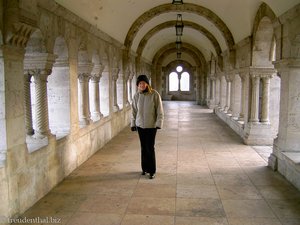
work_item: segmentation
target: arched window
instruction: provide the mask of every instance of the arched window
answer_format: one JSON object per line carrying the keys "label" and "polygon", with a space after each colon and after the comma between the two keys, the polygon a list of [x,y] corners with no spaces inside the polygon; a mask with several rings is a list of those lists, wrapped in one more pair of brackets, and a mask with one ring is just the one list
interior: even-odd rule
{"label": "arched window", "polygon": [[179,84],[178,75],[176,72],[172,72],[171,74],[170,72],[169,79],[169,91],[178,91],[178,82]]}
{"label": "arched window", "polygon": [[190,77],[189,73],[185,72],[184,71],[181,75],[180,83],[180,87],[181,91],[189,91],[190,89]]}

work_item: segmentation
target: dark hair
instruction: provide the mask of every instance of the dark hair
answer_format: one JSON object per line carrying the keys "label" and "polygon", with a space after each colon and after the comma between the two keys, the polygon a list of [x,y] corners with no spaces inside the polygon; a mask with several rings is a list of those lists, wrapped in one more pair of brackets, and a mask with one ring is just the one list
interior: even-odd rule
{"label": "dark hair", "polygon": [[149,80],[147,76],[145,75],[139,75],[137,78],[136,84],[138,87],[139,82],[143,81],[147,83],[149,86]]}

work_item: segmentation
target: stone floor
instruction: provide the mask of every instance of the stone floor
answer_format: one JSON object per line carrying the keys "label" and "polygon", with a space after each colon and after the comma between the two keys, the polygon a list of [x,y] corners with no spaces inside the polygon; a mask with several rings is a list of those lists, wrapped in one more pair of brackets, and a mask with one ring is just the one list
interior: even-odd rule
{"label": "stone floor", "polygon": [[[151,180],[146,176],[141,176],[139,142],[137,133],[130,131],[129,127],[125,129],[92,157],[76,170],[61,183],[22,216],[27,218],[44,219],[44,223],[34,223],[39,224],[87,225],[300,225],[300,193],[282,177],[268,168],[264,151],[262,147],[256,148],[244,145],[239,137],[213,114],[211,110],[202,107],[189,102],[164,102],[165,112],[165,124],[164,129],[158,131],[156,145],[157,175],[155,179]],[[271,152],[269,147],[266,152]]]}

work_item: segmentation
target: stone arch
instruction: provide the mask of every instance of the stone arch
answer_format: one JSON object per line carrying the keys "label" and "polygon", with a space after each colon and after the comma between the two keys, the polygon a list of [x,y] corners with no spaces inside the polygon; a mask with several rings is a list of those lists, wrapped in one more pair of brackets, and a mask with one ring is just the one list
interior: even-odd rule
{"label": "stone arch", "polygon": [[273,67],[271,59],[274,58],[270,55],[275,51],[271,51],[274,46],[274,34],[273,23],[276,18],[274,13],[267,4],[263,3],[260,7],[257,13],[254,21],[253,32],[253,38],[252,43],[253,41],[252,54],[252,66],[264,66]]}
{"label": "stone arch", "polygon": [[194,4],[190,3],[186,3],[178,7],[172,4],[166,4],[160,5],[149,10],[143,14],[138,18],[135,21],[130,28],[125,39],[124,45],[129,50],[135,37],[140,28],[154,17],[164,13],[175,12],[179,10],[182,12],[187,12],[196,14],[205,18],[213,23],[220,31],[223,35],[228,47],[228,49],[232,50],[234,45],[234,39],[229,29],[226,25],[215,13],[208,9],[204,7]]}
{"label": "stone arch", "polygon": [[[161,92],[166,89],[165,88],[165,79],[160,74],[162,65],[159,63],[163,61],[164,58],[171,54],[176,54],[177,50],[174,43],[172,43],[165,46],[158,51],[153,58],[152,63],[155,72],[153,82],[154,83],[154,87]],[[207,67],[205,58],[201,52],[195,47],[189,44],[185,43],[184,43],[181,49],[184,53],[189,55],[195,59],[196,65],[198,67],[205,73]]]}
{"label": "stone arch", "polygon": [[[206,61],[204,55],[195,47],[187,43],[183,43],[181,51],[192,56],[195,60],[197,64],[197,66],[202,67],[200,68],[205,69],[206,65]],[[162,48],[157,52],[153,58],[152,63],[154,66],[163,59],[167,55],[172,53],[176,53],[177,51],[176,47],[174,43],[170,43]]]}
{"label": "stone arch", "polygon": [[263,17],[260,22],[257,28],[258,28],[253,39],[252,60],[252,66],[257,66],[262,67],[266,66],[269,67],[273,67],[272,63],[271,58],[272,47],[274,47],[273,42],[274,33],[271,20],[267,17]]}
{"label": "stone arch", "polygon": [[[195,73],[194,66],[188,62],[184,60],[177,60],[171,62],[167,64],[164,70],[164,90],[162,98],[164,99],[171,100],[181,100],[194,101],[195,99],[195,94],[194,85],[196,78]],[[191,90],[182,92],[181,90],[170,92],[169,89],[169,76],[171,72],[174,72],[181,75],[183,72],[187,72],[190,76],[190,89]],[[180,73],[176,72],[176,67],[179,65],[183,67],[183,71]]]}
{"label": "stone arch", "polygon": [[[274,68],[273,62],[276,58],[276,38],[274,30],[273,25],[277,18],[276,18],[275,14],[267,4],[263,3],[258,10],[255,18],[253,27],[252,54],[252,59],[251,63],[252,67],[257,68]],[[271,73],[264,74],[266,75],[259,74],[260,78],[259,85],[259,98],[258,107],[259,119],[263,118],[262,117],[262,107],[267,103],[263,103],[265,88],[269,86],[268,90],[269,100],[267,106],[269,109],[269,122],[271,125],[272,131],[275,135],[278,131],[279,117],[279,110],[278,106],[280,103],[280,91],[281,81],[279,77]]]}
{"label": "stone arch", "polygon": [[110,96],[110,76],[109,72],[110,68],[109,58],[108,47],[105,43],[101,43],[100,45],[99,54],[99,59],[102,66],[103,64],[103,69],[102,76],[100,80],[100,96],[101,112],[105,118],[106,117],[109,116],[110,112],[110,100],[109,102]]}
{"label": "stone arch", "polygon": [[78,31],[78,39],[77,37],[78,45],[78,50],[77,54],[78,60],[78,69],[77,73],[78,77],[78,109],[79,123],[80,127],[84,127],[88,125],[90,122],[90,116],[89,93],[89,82],[91,73],[93,68],[92,57],[89,51],[88,41],[87,34],[83,33],[83,31]]}
{"label": "stone arch", "polygon": [[25,124],[26,126],[25,131],[28,137],[27,142],[27,147],[30,152],[36,150],[35,146],[31,144],[32,140],[28,141],[34,135],[38,143],[49,134],[49,113],[48,109],[47,92],[47,80],[52,71],[52,67],[55,60],[55,56],[47,52],[46,46],[44,40],[45,40],[41,30],[37,29],[33,32],[32,32],[27,42],[25,47],[24,68],[24,91],[25,113]]}
{"label": "stone arch", "polygon": [[71,98],[70,94],[71,92],[70,81],[70,77],[69,54],[68,49],[66,41],[62,36],[57,36],[54,43],[53,52],[57,57],[55,64],[53,66],[52,73],[48,79],[48,92],[49,114],[49,124],[51,132],[58,138],[64,137],[70,133],[71,125],[71,117],[70,119],[71,111]]}
{"label": "stone arch", "polygon": [[25,57],[31,54],[42,53],[46,53],[46,47],[44,42],[44,38],[41,31],[38,29],[37,28],[30,36],[30,37],[27,42],[25,49]]}
{"label": "stone arch", "polygon": [[[137,53],[138,57],[141,57],[143,51],[145,46],[146,46],[148,41],[153,35],[157,33],[161,30],[171,27],[174,27],[176,23],[176,21],[170,21],[163,23],[158,26],[155,27],[148,32],[142,39],[139,44],[137,49]],[[222,51],[220,46],[217,40],[216,39],[207,29],[200,25],[189,21],[184,21],[185,28],[186,27],[190,27],[198,31],[208,38],[214,47],[217,55],[221,54]]]}

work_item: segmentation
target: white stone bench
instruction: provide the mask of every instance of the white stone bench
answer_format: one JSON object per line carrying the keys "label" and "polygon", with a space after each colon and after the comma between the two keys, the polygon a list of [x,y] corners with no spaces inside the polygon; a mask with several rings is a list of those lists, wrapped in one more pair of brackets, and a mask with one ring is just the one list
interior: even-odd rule
{"label": "white stone bench", "polygon": [[282,152],[282,156],[284,157],[285,163],[285,175],[288,180],[292,183],[300,190],[300,152]]}

